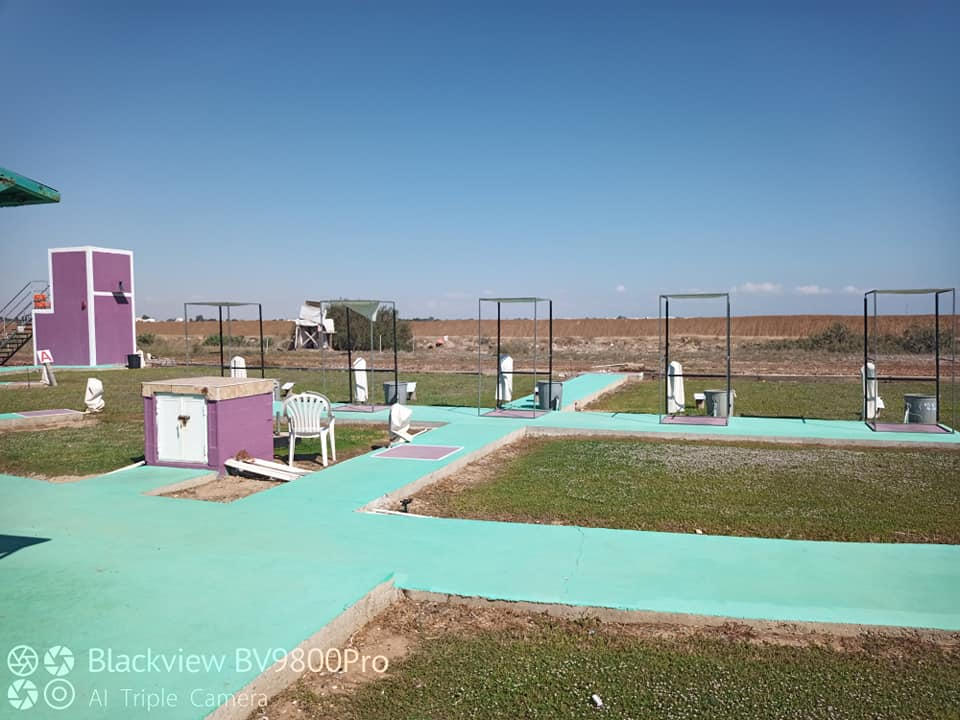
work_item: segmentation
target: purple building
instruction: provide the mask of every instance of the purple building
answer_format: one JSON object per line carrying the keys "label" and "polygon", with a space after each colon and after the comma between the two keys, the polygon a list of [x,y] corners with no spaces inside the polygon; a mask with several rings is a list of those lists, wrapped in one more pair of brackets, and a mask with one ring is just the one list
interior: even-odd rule
{"label": "purple building", "polygon": [[33,332],[34,358],[37,350],[49,349],[57,365],[74,365],[89,366],[127,363],[127,355],[135,353],[136,333],[135,324],[133,251],[86,246],[48,249],[50,287],[49,292],[50,308],[33,310]]}
{"label": "purple building", "polygon": [[273,380],[223,377],[192,377],[142,382],[145,428],[145,456],[148,464],[179,467],[202,468],[225,472],[225,461],[236,456],[242,450],[254,457],[271,461],[273,457]]}

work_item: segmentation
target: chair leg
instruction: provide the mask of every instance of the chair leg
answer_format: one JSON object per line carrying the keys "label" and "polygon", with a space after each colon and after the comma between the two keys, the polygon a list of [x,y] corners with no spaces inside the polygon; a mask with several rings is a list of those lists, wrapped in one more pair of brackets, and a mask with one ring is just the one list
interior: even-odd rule
{"label": "chair leg", "polygon": [[323,432],[320,436],[321,448],[322,464],[325,468],[328,466],[327,447],[327,432]]}
{"label": "chair leg", "polygon": [[329,427],[329,439],[332,457],[333,462],[337,462],[336,448],[334,423],[332,421]]}
{"label": "chair leg", "polygon": [[295,434],[290,433],[289,438],[289,458],[288,465],[292,467],[294,463]]}

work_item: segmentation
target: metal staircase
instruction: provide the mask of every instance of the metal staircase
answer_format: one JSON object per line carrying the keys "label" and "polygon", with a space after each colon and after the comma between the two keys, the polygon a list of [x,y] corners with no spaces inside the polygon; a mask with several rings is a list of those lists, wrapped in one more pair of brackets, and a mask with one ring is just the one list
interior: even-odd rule
{"label": "metal staircase", "polygon": [[[35,306],[47,307],[46,300],[49,284],[44,281],[30,281],[22,287],[0,311],[0,365],[6,365],[17,352],[33,338],[32,313]],[[42,295],[43,300],[37,300]],[[36,305],[37,301],[42,304]]]}

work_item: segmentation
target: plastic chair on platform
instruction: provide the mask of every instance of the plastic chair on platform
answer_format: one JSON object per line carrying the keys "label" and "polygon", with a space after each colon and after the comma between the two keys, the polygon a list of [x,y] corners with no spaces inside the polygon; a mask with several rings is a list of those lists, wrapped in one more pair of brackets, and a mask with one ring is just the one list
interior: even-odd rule
{"label": "plastic chair on platform", "polygon": [[332,459],[336,463],[335,420],[331,404],[327,397],[319,393],[308,391],[289,396],[284,402],[284,413],[288,419],[289,437],[289,465],[293,465],[296,439],[320,438],[322,463],[325,468],[328,464],[327,442],[329,442]]}

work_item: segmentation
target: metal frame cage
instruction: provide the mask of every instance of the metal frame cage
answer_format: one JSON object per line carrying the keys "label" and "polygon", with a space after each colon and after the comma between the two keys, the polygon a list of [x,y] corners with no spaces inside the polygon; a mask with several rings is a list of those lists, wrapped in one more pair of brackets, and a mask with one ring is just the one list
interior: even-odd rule
{"label": "metal frame cage", "polygon": [[[338,299],[334,300],[310,300],[306,302],[324,307],[342,306],[346,308],[345,319],[345,326],[347,350],[349,403],[354,406],[354,376],[356,371],[353,367],[353,355],[350,319],[351,311],[366,318],[356,307],[376,303],[376,310],[373,317],[368,319],[370,323],[370,365],[364,370],[373,377],[378,373],[391,373],[394,378],[394,387],[399,389],[399,375],[397,337],[397,321],[396,302],[392,300],[376,300]],[[388,306],[392,313],[393,365],[392,369],[388,368],[375,368],[373,364],[374,350],[373,342],[375,317],[383,306]],[[369,406],[369,412],[377,411],[377,405],[371,401],[374,393],[368,392],[367,401],[359,404],[361,406]],[[321,347],[321,362],[322,368],[325,372],[324,351]],[[326,381],[324,372],[324,386]]]}
{"label": "metal frame cage", "polygon": [[218,311],[220,371],[222,377],[231,366],[224,364],[224,308],[227,308],[227,332],[229,337],[233,337],[231,330],[232,319],[231,314],[231,308],[240,307],[257,307],[258,317],[260,360],[259,366],[246,366],[246,370],[259,370],[262,378],[265,377],[265,354],[263,328],[262,307],[261,303],[247,302],[217,301],[210,301],[206,302],[192,302],[184,303],[185,349],[186,363],[190,365],[189,318],[189,308],[194,306],[217,307]]}
{"label": "metal frame cage", "polygon": [[[538,372],[537,363],[538,355],[537,351],[538,339],[537,331],[538,321],[538,308],[541,303],[546,303],[548,310],[548,358],[547,379],[552,393],[553,381],[553,303],[551,298],[531,297],[480,297],[478,301],[478,372],[478,398],[477,405],[478,415],[483,414],[482,390],[483,374],[482,329],[483,303],[495,303],[497,308],[496,322],[497,332],[495,363],[495,376],[499,383],[500,373],[500,358],[502,346],[502,304],[510,304],[527,303],[532,305],[534,337],[533,350],[533,370],[513,370],[510,375],[533,375],[535,389],[537,385],[537,378],[543,374]],[[531,411],[516,411],[523,412],[529,417],[537,417],[550,411],[548,410],[538,410],[536,403]],[[503,402],[495,395],[495,412],[504,410]]]}
{"label": "metal frame cage", "polygon": [[[660,294],[658,306],[658,353],[660,358],[658,415],[660,424],[728,424],[732,408],[731,367],[731,321],[729,293],[685,293],[681,294]],[[689,416],[667,413],[667,395],[668,389],[667,372],[671,361],[670,354],[670,300],[709,300],[721,299],[725,302],[726,325],[725,373],[690,373],[683,371],[681,378],[725,378],[727,415],[723,417],[723,423],[716,423],[717,418],[702,416]]]}
{"label": "metal frame cage", "polygon": [[[862,411],[864,423],[874,431],[956,432],[957,422],[956,367],[957,323],[955,288],[931,288],[927,289],[874,289],[864,293],[863,373],[871,361],[876,369],[879,365],[879,295],[932,295],[934,315],[934,378],[890,375],[876,377],[878,398],[880,382],[935,382],[936,421],[934,425],[902,422],[878,422],[876,418],[868,418],[865,410],[868,402],[868,382],[862,381]],[[950,370],[950,426],[943,422],[942,411],[944,395],[943,384],[941,341],[941,296],[950,296],[951,337],[949,354]],[[872,303],[872,324],[871,319],[871,299]]]}

